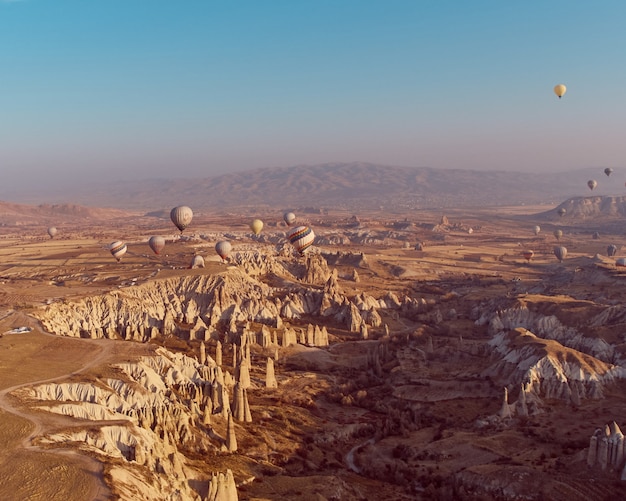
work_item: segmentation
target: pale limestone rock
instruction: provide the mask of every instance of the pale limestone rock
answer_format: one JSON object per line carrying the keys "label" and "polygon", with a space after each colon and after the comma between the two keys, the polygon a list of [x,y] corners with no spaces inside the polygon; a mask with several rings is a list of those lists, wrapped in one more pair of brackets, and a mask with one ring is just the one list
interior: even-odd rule
{"label": "pale limestone rock", "polygon": [[269,346],[271,343],[271,333],[269,329],[266,325],[263,325],[259,336],[258,335],[257,343],[263,347],[265,348]]}
{"label": "pale limestone rock", "polygon": [[200,355],[199,362],[203,365],[205,364],[206,360],[206,348],[204,342],[202,341],[200,345]]}
{"label": "pale limestone rock", "polygon": [[347,325],[350,332],[359,332],[360,327],[363,323],[363,319],[360,314],[360,312],[356,305],[350,302],[349,316],[347,320]]}
{"label": "pale limestone rock", "polygon": [[298,343],[296,331],[292,328],[287,328],[283,331],[282,340],[282,347],[285,348],[291,345],[295,345]]}
{"label": "pale limestone rock", "polygon": [[275,375],[274,365],[274,361],[268,356],[266,366],[266,388],[277,388],[277,381]]}
{"label": "pale limestone rock", "polygon": [[232,472],[229,468],[225,474],[221,473],[213,475],[209,483],[207,501],[238,501],[238,496],[234,477]]}
{"label": "pale limestone rock", "polygon": [[362,340],[367,340],[369,335],[368,334],[368,329],[366,324],[362,322],[360,332],[361,336],[360,336]]}
{"label": "pale limestone rock", "polygon": [[244,421],[245,417],[244,402],[244,391],[241,385],[237,383],[234,388],[234,397],[232,405],[232,413],[235,420],[240,421]]}
{"label": "pale limestone rock", "polygon": [[229,412],[227,417],[228,421],[227,426],[226,443],[226,447],[227,451],[232,453],[237,451],[237,442],[235,432],[234,424],[232,414]]}
{"label": "pale limestone rock", "polygon": [[508,391],[506,387],[504,389],[504,393],[503,402],[501,407],[500,414],[501,419],[510,419],[511,417],[511,413],[508,402]]}
{"label": "pale limestone rock", "polygon": [[[305,264],[306,272],[303,281],[310,284],[321,284],[327,281],[331,273],[328,268],[327,262],[321,254],[309,254],[306,255]],[[336,272],[334,269],[333,272],[336,276]]]}
{"label": "pale limestone rock", "polygon": [[215,361],[218,367],[222,367],[222,355],[223,357],[222,348],[222,343],[218,340],[216,344],[216,348]]}

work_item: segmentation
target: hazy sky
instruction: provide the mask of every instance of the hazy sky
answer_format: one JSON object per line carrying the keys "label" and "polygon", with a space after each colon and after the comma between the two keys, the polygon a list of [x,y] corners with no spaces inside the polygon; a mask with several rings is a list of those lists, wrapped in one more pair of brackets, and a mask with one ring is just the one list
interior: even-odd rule
{"label": "hazy sky", "polygon": [[[625,1],[331,0],[0,0],[0,193],[9,189],[105,177],[112,179],[176,176],[207,176],[232,170],[329,162],[358,161],[407,166],[538,171],[626,165],[626,42]],[[559,101],[551,90],[556,83],[566,83],[568,93]]]}

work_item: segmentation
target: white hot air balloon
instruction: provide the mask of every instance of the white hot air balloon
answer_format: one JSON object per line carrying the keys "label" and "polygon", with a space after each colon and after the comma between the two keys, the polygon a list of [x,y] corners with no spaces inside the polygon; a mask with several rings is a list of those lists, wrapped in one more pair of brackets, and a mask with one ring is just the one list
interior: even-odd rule
{"label": "white hot air balloon", "polygon": [[193,217],[193,213],[191,209],[187,206],[177,206],[172,209],[170,213],[170,217],[175,226],[179,229],[181,233],[189,226]]}
{"label": "white hot air balloon", "polygon": [[313,231],[310,227],[304,226],[298,226],[288,232],[288,236],[289,240],[296,249],[300,254],[304,254],[310,248],[313,243],[315,239],[315,235]]}
{"label": "white hot air balloon", "polygon": [[58,231],[56,227],[52,226],[47,229],[47,232],[51,239],[55,237],[57,235]]}
{"label": "white hot air balloon", "polygon": [[111,243],[109,247],[110,252],[117,261],[119,262],[124,254],[127,252],[127,246],[125,242],[121,241],[116,241]]}
{"label": "white hot air balloon", "polygon": [[204,258],[200,255],[194,255],[191,262],[190,267],[192,269],[200,268],[204,268],[205,267],[205,263]]}
{"label": "white hot air balloon", "polygon": [[283,218],[285,222],[288,226],[290,226],[294,224],[296,220],[296,217],[294,213],[292,212],[285,212],[283,216]]}
{"label": "white hot air balloon", "polygon": [[597,186],[597,181],[593,180],[589,180],[587,183],[587,184],[591,191],[592,190]]}
{"label": "white hot air balloon", "polygon": [[541,230],[540,226],[536,225],[533,229],[534,233],[536,236],[539,235],[539,234]]}
{"label": "white hot air balloon", "polygon": [[215,250],[217,254],[221,257],[223,261],[227,260],[232,250],[232,246],[230,242],[226,240],[216,242]]}
{"label": "white hot air balloon", "polygon": [[567,89],[567,87],[563,84],[559,84],[554,87],[554,92],[558,97],[560,100],[565,93],[566,93]]}
{"label": "white hot air balloon", "polygon": [[149,247],[152,249],[155,254],[159,255],[161,250],[163,249],[165,245],[165,241],[164,237],[160,236],[151,236],[148,242]]}

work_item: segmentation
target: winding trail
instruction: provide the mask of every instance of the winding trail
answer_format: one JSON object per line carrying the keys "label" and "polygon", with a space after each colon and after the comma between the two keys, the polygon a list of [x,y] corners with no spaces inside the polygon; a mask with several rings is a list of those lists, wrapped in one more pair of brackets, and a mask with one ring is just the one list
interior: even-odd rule
{"label": "winding trail", "polygon": [[[24,437],[16,448],[35,454],[43,452],[71,458],[72,462],[80,464],[94,479],[93,486],[87,499],[95,501],[106,501],[112,499],[112,493],[104,481],[103,464],[95,459],[71,449],[46,449],[33,445],[33,439],[45,433],[46,429],[46,421],[50,422],[54,417],[36,413],[32,413],[20,404],[16,398],[10,396],[11,392],[21,388],[64,380],[70,377],[83,373],[93,367],[104,363],[111,355],[115,342],[110,340],[77,339],[73,341],[88,343],[98,346],[99,350],[88,362],[77,370],[53,377],[22,383],[0,390],[0,410],[15,415],[29,421],[34,425],[32,430],[28,436]],[[48,336],[49,334],[41,333]]]}
{"label": "winding trail", "polygon": [[360,449],[368,445],[371,445],[375,443],[375,438],[371,438],[366,441],[355,446],[346,454],[345,459],[346,464],[354,473],[360,474],[361,470],[355,463],[355,453]]}

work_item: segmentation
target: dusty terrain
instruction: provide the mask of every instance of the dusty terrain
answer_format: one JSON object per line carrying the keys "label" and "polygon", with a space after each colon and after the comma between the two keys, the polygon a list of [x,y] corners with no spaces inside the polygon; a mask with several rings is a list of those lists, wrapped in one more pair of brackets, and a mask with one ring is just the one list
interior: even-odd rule
{"label": "dusty terrain", "polygon": [[[0,337],[0,499],[211,499],[211,475],[231,470],[239,499],[549,499],[553,500],[618,499],[626,496],[626,481],[621,481],[624,464],[588,464],[590,437],[609,423],[626,424],[625,288],[626,268],[615,268],[624,235],[613,215],[559,219],[553,205],[494,209],[396,212],[333,210],[299,215],[318,235],[310,258],[297,257],[287,242],[280,209],[253,215],[266,221],[259,238],[249,232],[250,211],[197,214],[181,239],[166,215],[94,212],[82,219],[75,209],[64,215],[34,212],[18,224],[5,221],[0,237],[0,333],[25,325],[33,331]],[[234,245],[230,264],[222,263],[213,250],[216,241],[227,237]],[[118,238],[128,242],[128,252],[118,264],[106,246]],[[145,244],[150,235],[164,235],[168,243],[159,257]],[[561,264],[553,254],[557,227],[569,254]],[[205,257],[206,268],[187,269],[195,253]],[[273,363],[277,387],[267,383],[268,357]],[[50,240],[45,230],[56,218],[59,234]],[[618,256],[606,257],[608,244],[618,245]],[[530,248],[535,253],[528,263],[521,253]],[[223,488],[215,499],[230,499]]]}

